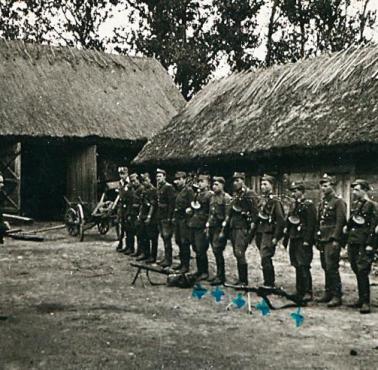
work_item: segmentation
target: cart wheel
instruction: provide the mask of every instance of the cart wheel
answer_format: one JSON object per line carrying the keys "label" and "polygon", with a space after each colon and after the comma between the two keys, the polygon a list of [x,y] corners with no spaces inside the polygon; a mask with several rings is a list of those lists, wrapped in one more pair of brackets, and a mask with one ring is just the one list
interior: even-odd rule
{"label": "cart wheel", "polygon": [[85,226],[84,211],[83,206],[80,204],[78,204],[78,208],[79,220],[80,220],[79,225],[79,239],[81,243],[84,239],[84,224]]}
{"label": "cart wheel", "polygon": [[98,222],[97,225],[98,230],[101,235],[105,235],[109,230],[110,228],[110,224],[108,220],[105,219]]}
{"label": "cart wheel", "polygon": [[69,235],[75,237],[79,235],[80,231],[80,216],[77,210],[71,207],[69,208],[68,208],[64,216],[64,219],[65,225]]}

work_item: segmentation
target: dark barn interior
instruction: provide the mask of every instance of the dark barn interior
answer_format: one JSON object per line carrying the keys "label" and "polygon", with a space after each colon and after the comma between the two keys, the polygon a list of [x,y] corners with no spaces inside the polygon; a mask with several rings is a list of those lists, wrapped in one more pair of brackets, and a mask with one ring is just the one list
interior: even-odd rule
{"label": "dark barn interior", "polygon": [[21,201],[23,213],[29,217],[39,220],[61,220],[64,213],[65,204],[64,199],[66,192],[66,167],[67,169],[66,157],[68,148],[61,145],[48,143],[24,143],[22,152],[21,165],[22,176],[21,179]]}

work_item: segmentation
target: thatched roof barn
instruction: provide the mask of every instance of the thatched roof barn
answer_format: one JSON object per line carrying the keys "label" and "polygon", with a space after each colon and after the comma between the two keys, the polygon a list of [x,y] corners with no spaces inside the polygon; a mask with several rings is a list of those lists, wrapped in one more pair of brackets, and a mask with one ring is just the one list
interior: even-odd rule
{"label": "thatched roof barn", "polygon": [[333,54],[253,72],[236,73],[208,85],[162,130],[147,143],[136,159],[137,164],[179,167],[188,167],[206,164],[217,170],[228,167],[242,167],[256,174],[267,170],[278,174],[327,170],[335,172],[343,166],[358,168],[369,158],[369,153],[378,153],[378,46],[370,46],[362,48],[353,48]]}
{"label": "thatched roof barn", "polygon": [[162,66],[155,59],[106,54],[91,50],[81,50],[70,48],[59,48],[15,42],[9,43],[0,40],[0,82],[1,90],[0,113],[0,136],[17,137],[81,138],[98,138],[108,140],[144,141],[166,125],[184,104],[184,99]]}
{"label": "thatched roof barn", "polygon": [[[8,42],[1,40],[0,45],[0,139],[2,148],[0,170],[7,171],[6,176],[20,182],[15,188],[19,193],[10,196],[10,201],[17,209],[24,209],[26,204],[35,203],[24,211],[41,208],[41,202],[48,194],[37,201],[29,198],[48,180],[60,177],[59,195],[63,202],[63,194],[71,198],[79,195],[92,202],[96,201],[97,181],[107,177],[100,171],[106,171],[109,161],[124,163],[132,159],[151,136],[166,125],[170,120],[185,104],[184,99],[163,67],[155,59],[106,54],[92,50],[81,50],[70,48],[58,48],[20,42]],[[37,176],[42,179],[34,187],[31,182]],[[11,172],[19,172],[15,177]],[[26,194],[22,191],[23,183]],[[45,172],[40,173],[41,166]],[[10,156],[12,164],[8,164]]]}

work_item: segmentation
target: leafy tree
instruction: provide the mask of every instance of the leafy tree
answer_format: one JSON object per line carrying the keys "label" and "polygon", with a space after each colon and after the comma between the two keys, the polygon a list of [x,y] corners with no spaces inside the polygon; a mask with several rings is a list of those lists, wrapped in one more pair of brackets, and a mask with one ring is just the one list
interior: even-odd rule
{"label": "leafy tree", "polygon": [[259,61],[254,54],[255,49],[260,45],[260,39],[258,29],[258,16],[261,9],[264,4],[264,0],[247,0],[243,1],[235,0],[213,0],[214,30],[214,47],[220,52],[225,54],[228,63],[232,70],[241,71],[259,65]]}
{"label": "leafy tree", "polygon": [[189,100],[209,79],[216,66],[212,30],[208,23],[211,12],[211,6],[202,1],[192,0],[126,0],[130,11],[126,19],[132,27],[131,33],[127,27],[121,27],[116,30],[116,35],[113,40],[117,45],[117,50],[121,52],[133,51],[150,57],[154,57],[161,62],[163,66],[173,74],[175,82],[179,86],[184,97]]}

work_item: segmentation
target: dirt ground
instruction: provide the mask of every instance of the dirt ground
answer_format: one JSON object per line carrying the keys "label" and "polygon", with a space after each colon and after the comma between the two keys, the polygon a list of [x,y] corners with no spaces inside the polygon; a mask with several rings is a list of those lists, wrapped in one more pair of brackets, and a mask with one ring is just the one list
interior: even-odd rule
{"label": "dirt ground", "polygon": [[[163,286],[150,286],[144,277],[145,288],[140,280],[135,286],[130,286],[135,270],[129,264],[132,258],[116,253],[114,247],[115,234],[113,230],[107,236],[100,236],[96,230],[88,232],[85,241],[81,243],[66,234],[65,230],[44,233],[45,242],[26,242],[7,239],[5,245],[0,247],[0,369],[264,369],[377,369],[378,357],[378,288],[372,285],[373,314],[361,315],[355,310],[344,306],[334,309],[314,304],[302,309],[304,324],[297,329],[290,315],[296,308],[271,311],[270,315],[264,317],[256,309],[251,316],[243,309],[226,310],[226,304],[237,295],[231,290],[226,290],[226,299],[218,304],[210,294],[199,300],[191,296],[193,291]],[[289,291],[294,291],[294,270],[289,266],[287,252],[279,247],[275,259],[278,285]],[[342,262],[341,270],[344,289],[344,302],[348,303],[356,298],[355,281],[347,262]],[[250,284],[262,283],[256,248],[250,247],[248,251]],[[313,271],[315,294],[320,295],[323,282],[318,253],[315,252]],[[228,278],[234,278],[235,264],[230,245],[226,250]],[[154,274],[153,280],[163,282],[166,277]],[[285,304],[285,300],[274,298],[274,304]],[[252,299],[254,306],[261,300],[253,295]],[[378,280],[374,275],[372,282],[377,284]],[[36,229],[42,225],[32,225]]]}

